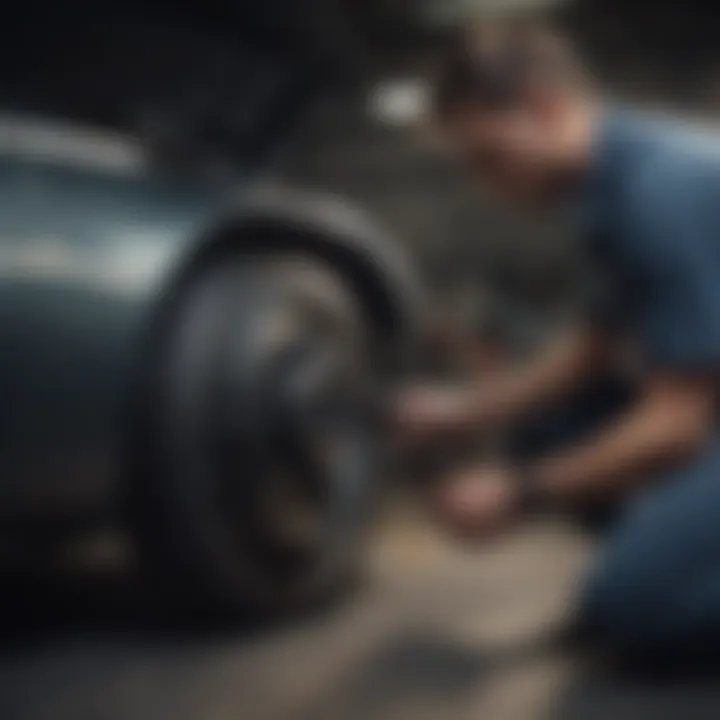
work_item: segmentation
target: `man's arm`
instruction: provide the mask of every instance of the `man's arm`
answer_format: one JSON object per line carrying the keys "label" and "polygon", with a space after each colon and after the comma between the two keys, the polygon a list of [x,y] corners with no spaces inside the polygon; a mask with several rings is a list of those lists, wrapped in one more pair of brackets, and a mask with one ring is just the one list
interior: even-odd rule
{"label": "man's arm", "polygon": [[479,380],[468,393],[467,408],[467,422],[478,428],[492,428],[511,423],[536,408],[550,402],[559,401],[575,391],[607,361],[610,348],[607,339],[592,328],[573,328],[564,332],[552,341],[536,356],[516,366],[512,366]]}
{"label": "man's arm", "polygon": [[650,472],[668,468],[695,453],[708,437],[713,425],[715,386],[710,379],[664,376],[650,381],[642,398],[619,420],[582,444],[539,462],[524,472],[526,483],[518,483],[517,468],[492,466],[467,469],[447,479],[437,494],[435,508],[439,519],[452,532],[464,539],[480,539],[501,529],[515,520],[528,501],[533,505],[538,501],[543,505],[562,507],[615,496],[646,478]]}
{"label": "man's arm", "polygon": [[[720,179],[720,166],[714,153],[701,154],[696,150],[657,153],[653,162],[642,167],[635,178],[626,201],[628,226],[619,239],[626,245],[618,257],[624,257],[643,299],[634,306],[632,333],[651,371],[640,399],[627,414],[584,445],[538,465],[539,484],[560,501],[601,491],[611,492],[692,455],[712,429],[720,348],[720,316],[717,239],[720,222],[720,209],[714,189]],[[634,303],[631,294],[620,302]]]}
{"label": "man's arm", "polygon": [[566,504],[599,496],[616,494],[630,485],[641,481],[654,471],[665,469],[693,455],[709,437],[713,424],[715,397],[714,381],[707,377],[689,377],[667,375],[654,378],[648,382],[643,395],[626,414],[584,443],[556,456],[541,461],[531,471],[541,496],[555,503]]}
{"label": "man's arm", "polygon": [[576,390],[607,358],[609,343],[598,333],[590,329],[578,328],[564,332],[535,357],[522,364],[501,369],[472,383],[453,388],[425,386],[410,389],[400,395],[397,410],[397,420],[402,432],[411,438],[426,438],[431,436],[495,429],[511,423],[536,407],[555,399],[560,399]]}

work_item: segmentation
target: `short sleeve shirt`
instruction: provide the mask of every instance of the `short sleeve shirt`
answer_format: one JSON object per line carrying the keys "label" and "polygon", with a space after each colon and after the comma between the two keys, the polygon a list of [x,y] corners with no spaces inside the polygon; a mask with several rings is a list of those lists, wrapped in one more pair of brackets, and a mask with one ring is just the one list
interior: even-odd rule
{"label": "short sleeve shirt", "polygon": [[599,271],[603,291],[592,305],[595,319],[637,343],[645,364],[650,367],[692,370],[714,368],[720,361],[720,136],[678,121],[613,109],[605,112],[596,137],[590,175],[583,196],[583,225],[592,262]]}

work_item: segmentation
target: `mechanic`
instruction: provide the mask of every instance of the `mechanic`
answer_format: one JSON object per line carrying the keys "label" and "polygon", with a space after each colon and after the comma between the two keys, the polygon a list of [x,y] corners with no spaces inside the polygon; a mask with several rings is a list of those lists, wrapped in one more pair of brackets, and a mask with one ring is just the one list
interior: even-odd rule
{"label": "mechanic", "polygon": [[578,235],[603,281],[576,327],[564,331],[533,358],[457,388],[427,384],[403,389],[397,402],[396,419],[402,439],[423,444],[439,438],[506,428],[512,441],[504,460],[465,469],[441,482],[434,509],[446,527],[466,541],[487,538],[534,510],[580,511],[613,503],[619,506],[599,560],[583,583],[577,618],[586,635],[626,658],[675,660],[681,663],[720,657],[720,446],[716,421],[717,370],[720,366],[720,139],[687,123],[604,103],[563,36],[539,24],[514,21],[472,28],[445,58],[435,92],[435,114],[443,136],[484,186],[500,198],[532,209],[567,203],[579,225]]}

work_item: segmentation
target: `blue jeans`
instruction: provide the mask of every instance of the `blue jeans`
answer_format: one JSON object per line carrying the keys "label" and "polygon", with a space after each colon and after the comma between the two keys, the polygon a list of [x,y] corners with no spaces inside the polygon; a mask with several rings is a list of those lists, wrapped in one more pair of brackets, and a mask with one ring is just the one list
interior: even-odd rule
{"label": "blue jeans", "polygon": [[[629,659],[664,664],[680,664],[720,661],[720,436],[690,462],[656,479],[620,509],[605,532],[605,544],[599,560],[584,581],[579,610],[582,628],[591,639]],[[519,433],[515,445],[515,454],[526,457],[551,451],[580,438],[622,411],[633,398],[633,389],[618,383],[610,382],[597,387]]]}

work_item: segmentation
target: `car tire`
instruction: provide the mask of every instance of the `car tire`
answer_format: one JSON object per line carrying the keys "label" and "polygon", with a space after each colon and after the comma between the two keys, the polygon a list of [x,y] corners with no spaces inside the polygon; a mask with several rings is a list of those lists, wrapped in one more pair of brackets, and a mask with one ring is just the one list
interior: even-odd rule
{"label": "car tire", "polygon": [[[132,468],[128,497],[130,525],[142,571],[170,605],[201,617],[225,620],[301,613],[335,598],[360,578],[374,491],[382,467],[382,441],[371,400],[377,378],[372,335],[359,298],[352,295],[338,272],[321,261],[299,255],[251,256],[229,254],[196,269],[173,295],[153,335],[153,347],[145,370],[133,435]],[[317,491],[319,535],[295,554],[271,554],[265,530],[259,530],[261,507],[277,505],[277,500],[258,500],[266,488],[281,484],[294,474],[288,452],[281,448],[267,452],[278,439],[260,420],[271,403],[267,398],[288,373],[276,363],[284,332],[296,345],[320,320],[323,339],[339,347],[338,383],[349,391],[345,409],[348,414],[345,464],[322,461],[311,465],[328,491]],[[271,365],[278,374],[271,381],[263,374]],[[285,519],[276,524],[293,525]]]}

